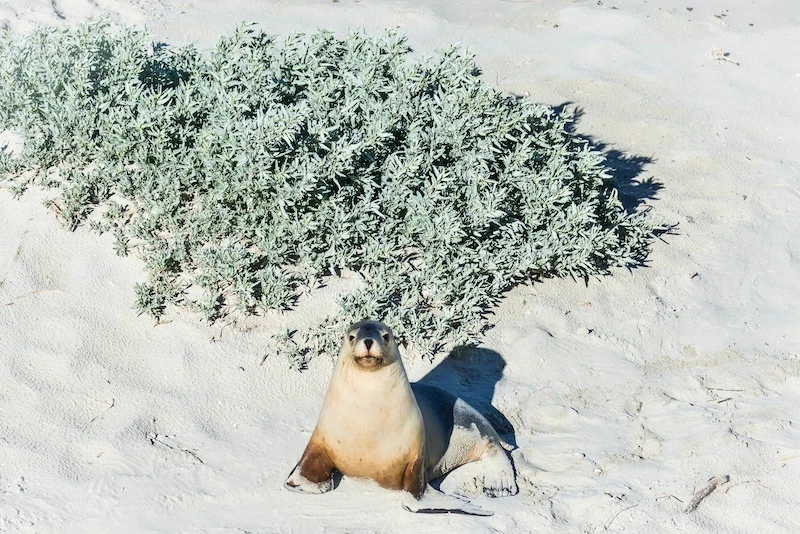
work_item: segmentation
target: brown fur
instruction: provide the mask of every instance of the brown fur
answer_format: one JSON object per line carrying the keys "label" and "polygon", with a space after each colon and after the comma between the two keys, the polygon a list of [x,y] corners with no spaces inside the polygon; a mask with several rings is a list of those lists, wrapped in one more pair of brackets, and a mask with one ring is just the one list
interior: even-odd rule
{"label": "brown fur", "polygon": [[402,487],[395,489],[402,489],[412,494],[415,498],[419,499],[422,495],[427,485],[426,469],[423,464],[423,458],[421,454],[408,463],[403,475]]}
{"label": "brown fur", "polygon": [[324,447],[320,446],[319,441],[311,439],[309,442],[298,464],[301,475],[309,481],[315,483],[321,483],[331,479],[335,467]]}

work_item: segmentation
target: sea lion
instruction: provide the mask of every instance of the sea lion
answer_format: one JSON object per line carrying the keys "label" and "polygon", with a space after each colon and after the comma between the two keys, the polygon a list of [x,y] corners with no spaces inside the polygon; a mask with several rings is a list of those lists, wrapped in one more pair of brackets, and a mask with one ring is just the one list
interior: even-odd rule
{"label": "sea lion", "polygon": [[336,469],[345,476],[370,479],[389,489],[406,491],[420,500],[428,483],[467,463],[480,462],[474,476],[474,486],[491,496],[513,495],[517,493],[513,467],[504,450],[504,443],[489,422],[465,401],[437,387],[409,382],[391,329],[381,322],[366,320],[353,324],[343,339],[340,352],[315,429],[298,463],[284,484],[289,490],[321,494],[333,488],[332,475]]}

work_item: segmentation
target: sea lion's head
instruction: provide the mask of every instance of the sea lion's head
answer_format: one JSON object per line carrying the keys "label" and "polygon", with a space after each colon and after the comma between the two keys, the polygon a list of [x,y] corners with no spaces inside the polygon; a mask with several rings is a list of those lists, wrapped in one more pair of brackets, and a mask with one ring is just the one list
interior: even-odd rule
{"label": "sea lion's head", "polygon": [[343,338],[341,356],[350,359],[359,368],[363,370],[378,370],[399,360],[400,356],[394,336],[390,328],[381,322],[369,320],[363,320],[352,325]]}

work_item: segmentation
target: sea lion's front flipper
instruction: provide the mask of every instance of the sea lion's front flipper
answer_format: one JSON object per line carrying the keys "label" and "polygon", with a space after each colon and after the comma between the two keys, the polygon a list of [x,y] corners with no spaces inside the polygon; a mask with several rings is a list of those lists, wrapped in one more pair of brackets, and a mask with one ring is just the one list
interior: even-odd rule
{"label": "sea lion's front flipper", "polygon": [[288,489],[297,492],[312,493],[324,493],[333,489],[333,472],[335,468],[326,451],[315,442],[312,437],[300,460],[283,485]]}
{"label": "sea lion's front flipper", "polygon": [[402,489],[418,499],[422,496],[426,489],[427,483],[427,478],[422,454],[418,454],[407,466],[403,475]]}
{"label": "sea lion's front flipper", "polygon": [[444,494],[429,486],[420,499],[416,499],[409,493],[405,493],[402,502],[403,508],[410,512],[419,513],[457,513],[469,515],[484,516],[492,516],[494,512],[483,509],[467,500],[459,497]]}

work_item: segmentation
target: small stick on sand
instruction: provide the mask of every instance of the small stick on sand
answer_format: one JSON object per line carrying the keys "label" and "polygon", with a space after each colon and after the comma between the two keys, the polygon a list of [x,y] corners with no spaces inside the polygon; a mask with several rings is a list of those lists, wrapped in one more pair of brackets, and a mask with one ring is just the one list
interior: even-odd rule
{"label": "small stick on sand", "polygon": [[729,57],[730,53],[718,48],[712,48],[709,52],[711,59],[720,61],[724,61],[735,65],[740,67],[740,63],[734,60]]}
{"label": "small stick on sand", "polygon": [[[14,305],[18,301],[26,298],[30,296],[39,294],[56,293],[65,293],[59,289],[42,289],[40,290],[35,290],[24,294],[18,295],[14,297],[9,301],[5,303],[5,306],[10,306]],[[2,285],[3,280],[0,280],[0,285]]]}
{"label": "small stick on sand", "polygon": [[745,480],[745,481],[735,484],[726,487],[722,492],[723,494],[727,494],[730,490],[738,486],[744,485],[752,483],[757,485],[769,491],[772,489],[757,481]]}
{"label": "small stick on sand", "polygon": [[196,452],[190,449],[178,445],[171,437],[158,434],[149,433],[147,436],[153,446],[158,443],[168,448],[168,449],[181,452],[193,458],[201,464],[205,465],[204,461],[200,458]]}
{"label": "small stick on sand", "polygon": [[115,398],[112,398],[112,400],[109,406],[99,414],[91,419],[88,424],[90,425],[100,418],[107,412],[114,407],[115,407]]}
{"label": "small stick on sand", "polygon": [[196,460],[201,464],[205,465],[204,461],[192,450],[184,448],[180,448],[179,450],[192,457]]}
{"label": "small stick on sand", "polygon": [[730,479],[728,475],[721,475],[712,478],[705,487],[696,493],[685,509],[685,513],[690,513],[694,511],[703,500],[707,497],[718,487],[723,484],[728,482]]}
{"label": "small stick on sand", "polygon": [[616,512],[606,523],[604,527],[604,530],[608,530],[611,524],[616,518],[618,516],[623,512],[635,507],[639,505],[637,503],[622,509]]}

